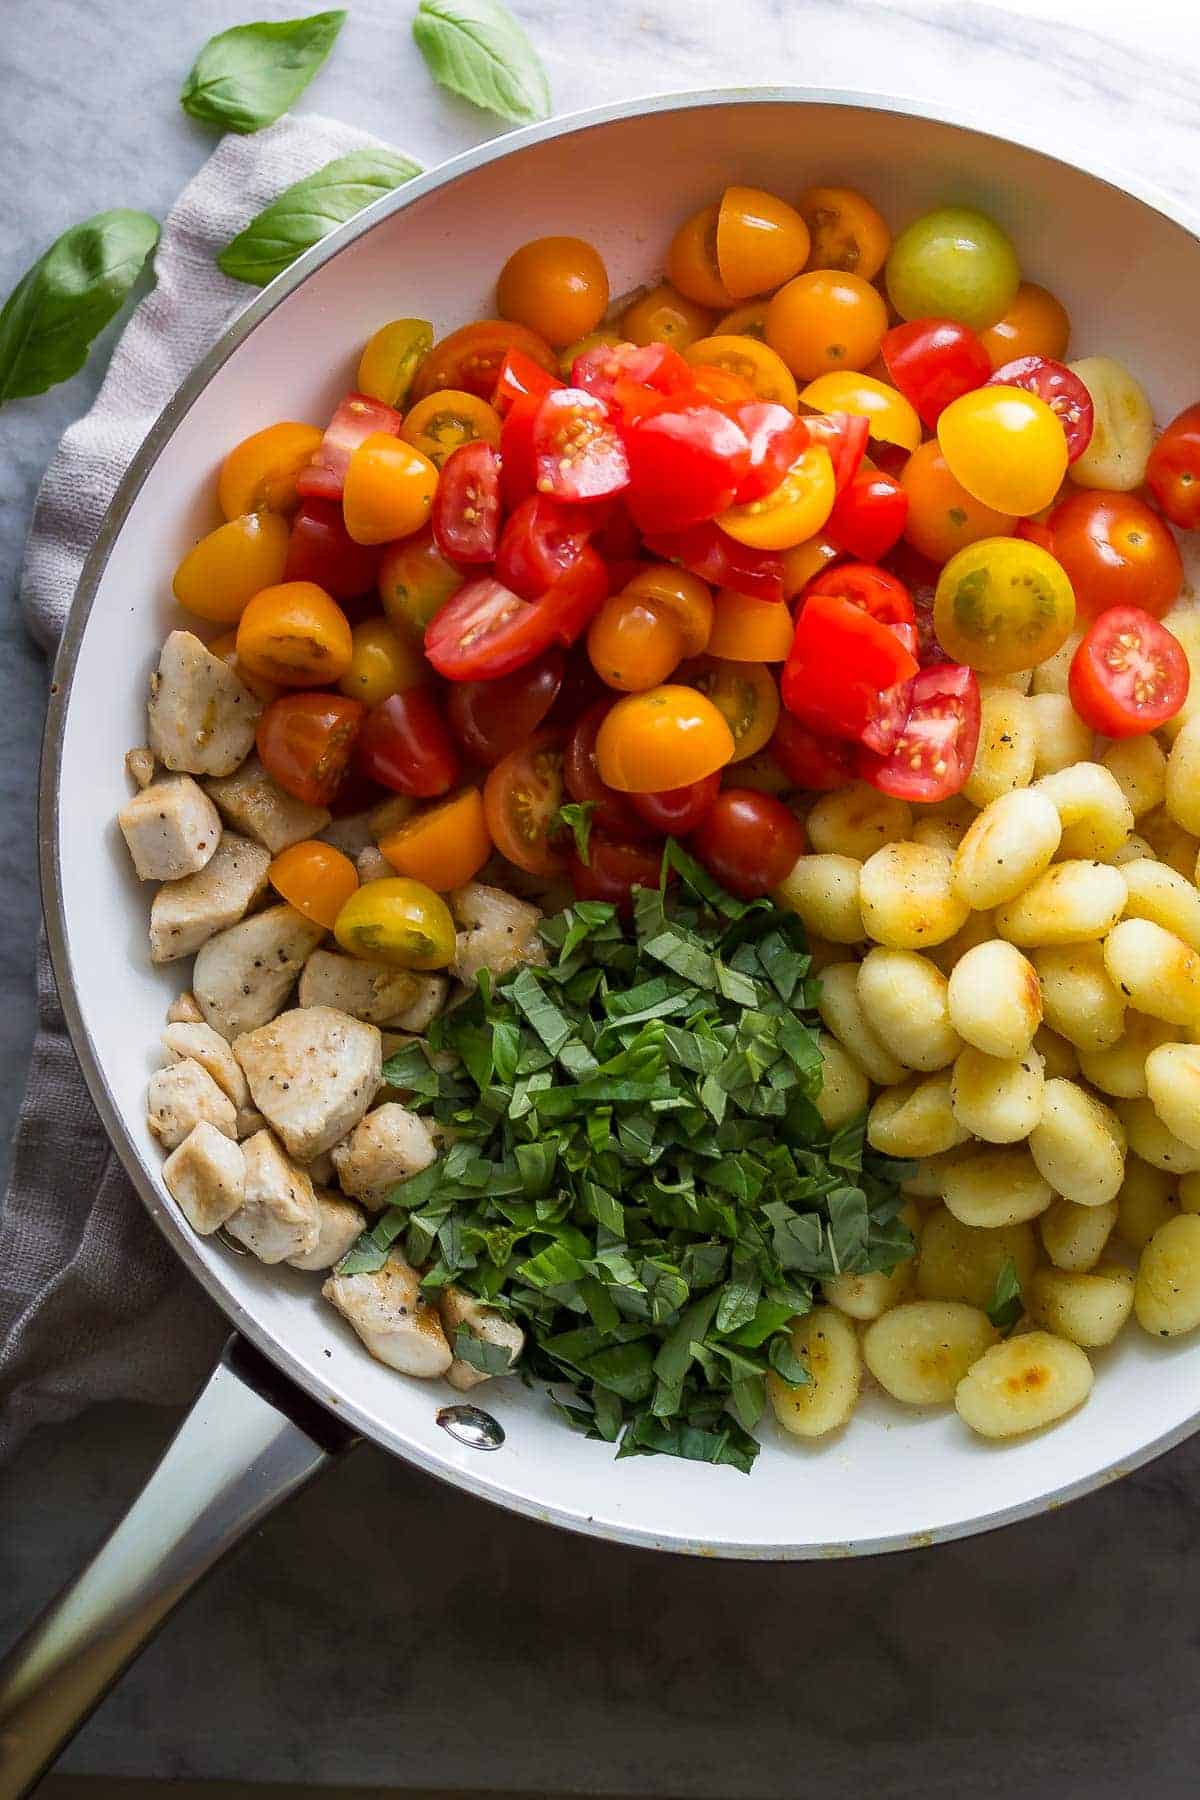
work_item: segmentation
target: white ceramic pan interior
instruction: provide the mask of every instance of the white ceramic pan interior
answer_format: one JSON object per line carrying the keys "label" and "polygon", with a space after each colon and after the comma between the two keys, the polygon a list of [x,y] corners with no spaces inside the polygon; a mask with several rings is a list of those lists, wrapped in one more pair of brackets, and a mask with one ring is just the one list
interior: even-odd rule
{"label": "white ceramic pan interior", "polygon": [[814,1448],[787,1439],[769,1423],[753,1476],[660,1458],[614,1461],[611,1449],[566,1431],[541,1394],[512,1379],[483,1390],[508,1442],[488,1456],[456,1444],[434,1421],[450,1390],[400,1377],[374,1362],[319,1295],[319,1278],[269,1269],[188,1232],[160,1184],[161,1153],[146,1131],[143,1098],[169,998],[186,982],[187,965],[153,970],[146,949],[147,894],[136,883],[112,818],[127,796],[123,753],[144,740],[145,683],[165,632],[178,622],[169,577],[185,548],[213,522],[213,480],[223,451],[281,416],[322,422],[352,380],[359,345],[384,319],[427,316],[440,333],[491,310],[494,276],[513,247],[541,233],[578,233],[600,246],[617,294],[656,273],[674,224],[736,180],[794,195],[813,180],[847,182],[871,194],[894,227],[945,201],[979,205],[1012,232],[1025,272],[1060,293],[1074,318],[1073,354],[1103,350],[1128,361],[1146,384],[1161,421],[1193,398],[1200,243],[1169,211],[1048,156],[879,101],[768,92],[647,101],[505,139],[412,184],[278,282],[185,390],[139,459],[82,588],[66,650],[48,740],[43,828],[47,909],[68,1015],[97,1104],[147,1205],[185,1262],[245,1334],[309,1390],[382,1444],[456,1484],[538,1518],[643,1545],[724,1555],[798,1557],[906,1547],[1013,1519],[1115,1477],[1193,1430],[1200,1414],[1200,1343],[1157,1344],[1130,1330],[1115,1350],[1098,1354],[1094,1396],[1076,1416],[1042,1435],[997,1449],[970,1435],[953,1414],[914,1414],[869,1395],[844,1433]]}

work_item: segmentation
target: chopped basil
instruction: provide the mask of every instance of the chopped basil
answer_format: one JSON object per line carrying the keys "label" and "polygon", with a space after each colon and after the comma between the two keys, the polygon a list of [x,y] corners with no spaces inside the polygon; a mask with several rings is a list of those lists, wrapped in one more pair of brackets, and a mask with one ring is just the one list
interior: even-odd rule
{"label": "chopped basil", "polygon": [[1009,1257],[1000,1268],[991,1299],[986,1310],[993,1325],[1007,1336],[1022,1316],[1024,1306],[1022,1290],[1015,1261]]}
{"label": "chopped basil", "polygon": [[592,827],[592,818],[596,803],[592,801],[578,802],[566,802],[559,807],[553,825],[571,830],[580,861],[590,868],[590,835]]}

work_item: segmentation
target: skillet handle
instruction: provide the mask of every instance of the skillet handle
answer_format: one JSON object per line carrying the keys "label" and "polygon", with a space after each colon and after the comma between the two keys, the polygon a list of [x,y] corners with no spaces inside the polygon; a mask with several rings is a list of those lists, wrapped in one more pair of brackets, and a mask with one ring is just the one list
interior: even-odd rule
{"label": "skillet handle", "polygon": [[245,1341],[235,1335],[147,1483],[91,1562],[58,1596],[0,1664],[0,1798],[14,1800],[27,1793],[182,1599],[253,1528],[355,1441],[352,1433],[290,1382]]}

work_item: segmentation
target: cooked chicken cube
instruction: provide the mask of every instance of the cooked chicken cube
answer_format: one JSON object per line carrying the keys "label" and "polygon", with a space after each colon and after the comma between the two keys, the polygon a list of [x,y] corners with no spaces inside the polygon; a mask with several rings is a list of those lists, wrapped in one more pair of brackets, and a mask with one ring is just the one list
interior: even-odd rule
{"label": "cooked chicken cube", "polygon": [[415,974],[414,979],[419,985],[419,991],[408,1006],[388,1020],[387,1024],[418,1035],[423,1033],[444,1008],[449,988],[449,981],[443,974]]}
{"label": "cooked chicken cube", "polygon": [[227,1041],[209,1025],[202,1023],[171,1023],[162,1032],[162,1041],[171,1062],[175,1062],[190,1058],[207,1071],[239,1112],[249,1106],[249,1088],[244,1075]]}
{"label": "cooked chicken cube", "polygon": [[200,1120],[163,1163],[163,1177],[167,1188],[188,1222],[197,1233],[207,1236],[218,1229],[243,1205],[245,1194],[245,1164],[242,1148],[207,1120]]}
{"label": "cooked chicken cube", "polygon": [[247,1138],[240,1146],[245,1162],[245,1185],[243,1206],[227,1221],[226,1230],[264,1263],[275,1264],[314,1249],[320,1234],[320,1217],[313,1185],[308,1175],[285,1154],[271,1131],[264,1129]]}
{"label": "cooked chicken cube", "polygon": [[246,1075],[254,1101],[268,1119],[292,1155],[304,1161],[333,1146],[355,1127],[373,1098],[379,1084],[381,1068],[381,1039],[377,1028],[326,1006],[291,1009],[272,1022],[235,1038],[232,1048]]}
{"label": "cooked chicken cube", "polygon": [[[236,1123],[237,1138],[241,1140],[254,1135],[267,1127],[267,1121],[263,1114],[251,1105],[238,1109]],[[312,1179],[316,1180],[316,1176],[309,1173]]]}
{"label": "cooked chicken cube", "polygon": [[165,641],[156,673],[151,677],[148,711],[150,748],[167,769],[196,775],[225,776],[235,770],[251,750],[262,703],[245,688],[231,667],[208,650],[198,637],[188,631],[174,630]]}
{"label": "cooked chicken cube", "polygon": [[147,1087],[146,1103],[148,1128],[169,1150],[177,1147],[200,1122],[207,1121],[231,1140],[236,1135],[236,1108],[205,1068],[189,1057],[156,1071],[151,1077]]}
{"label": "cooked chicken cube", "polygon": [[425,1121],[397,1102],[390,1101],[366,1114],[342,1143],[335,1145],[332,1155],[342,1191],[355,1197],[373,1211],[383,1206],[391,1189],[435,1162],[437,1152]]}
{"label": "cooked chicken cube", "polygon": [[[513,1367],[524,1348],[524,1332],[517,1324],[464,1290],[452,1285],[439,1292],[437,1303],[442,1325],[451,1348],[455,1349],[460,1328],[464,1327],[471,1338],[508,1353],[508,1368]],[[466,1391],[490,1378],[488,1373],[456,1353],[446,1379],[459,1391]]]}
{"label": "cooked chicken cube", "polygon": [[318,949],[308,958],[301,976],[297,996],[300,1007],[331,1007],[373,1024],[389,1022],[421,995],[422,976],[385,964],[342,955],[330,950]]}
{"label": "cooked chicken cube", "polygon": [[313,1158],[301,1159],[301,1165],[309,1175],[317,1188],[327,1188],[333,1186],[337,1180],[332,1153],[327,1149],[320,1152]]}
{"label": "cooked chicken cube", "polygon": [[151,960],[160,964],[192,955],[213,935],[239,922],[266,887],[270,855],[264,848],[227,830],[207,866],[195,874],[163,884],[151,902],[150,925]]}
{"label": "cooked chicken cube", "polygon": [[361,885],[375,880],[391,878],[396,872],[381,851],[372,844],[358,851],[354,858],[356,871]]}
{"label": "cooked chicken cube", "polygon": [[496,979],[523,962],[546,963],[546,951],[536,932],[543,915],[538,908],[516,899],[501,889],[473,881],[449,894],[450,909],[459,928],[451,971],[462,982],[473,986],[480,969],[486,967]]}
{"label": "cooked chicken cube", "polygon": [[286,1258],[291,1266],[307,1271],[318,1271],[333,1267],[345,1254],[360,1234],[366,1223],[365,1216],[357,1206],[329,1189],[318,1187],[315,1191],[319,1217],[319,1231],[316,1243],[307,1251]]}
{"label": "cooked chicken cube", "polygon": [[138,789],[146,788],[153,781],[155,773],[155,759],[152,752],[145,745],[129,749],[124,759],[127,773]]}
{"label": "cooked chicken cube", "polygon": [[206,783],[206,789],[229,826],[258,843],[273,856],[292,844],[316,836],[330,821],[328,809],[309,805],[289,794],[267,773],[257,756],[248,758],[235,772]]}
{"label": "cooked chicken cube", "polygon": [[229,1041],[268,1022],[281,1010],[306,959],[325,934],[323,930],[284,903],[251,916],[209,938],[198,953],[193,970],[193,988],[207,1022]]}
{"label": "cooked chicken cube", "polygon": [[350,1323],[372,1356],[388,1366],[408,1375],[430,1378],[446,1374],[453,1360],[436,1308],[424,1300],[420,1291],[420,1277],[395,1251],[380,1270],[345,1276],[332,1276],[323,1284],[322,1293]]}
{"label": "cooked chicken cube", "polygon": [[174,881],[201,872],[214,856],[221,838],[221,823],[216,807],[191,776],[180,775],[153,782],[130,799],[116,817],[140,880]]}
{"label": "cooked chicken cube", "polygon": [[165,1016],[168,1024],[179,1023],[202,1023],[204,1016],[192,990],[185,990],[170,1003]]}

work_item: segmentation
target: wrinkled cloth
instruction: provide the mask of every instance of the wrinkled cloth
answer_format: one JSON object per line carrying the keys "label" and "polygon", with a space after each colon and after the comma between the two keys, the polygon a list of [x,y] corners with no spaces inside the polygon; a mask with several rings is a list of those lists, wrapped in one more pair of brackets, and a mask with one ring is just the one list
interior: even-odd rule
{"label": "wrinkled cloth", "polygon": [[[43,942],[38,957],[39,1028],[15,1139],[12,1175],[0,1217],[0,1463],[36,1424],[66,1420],[97,1401],[121,1399],[180,1405],[196,1390],[228,1330],[223,1317],[175,1258],[139,1202],[99,1122],[72,1051]],[[51,654],[59,641],[87,552],[129,462],[180,383],[257,291],[222,275],[214,259],[220,248],[283,189],[333,158],[380,141],[336,120],[288,116],[257,135],[225,137],[165,219],[155,259],[155,286],[130,318],[92,411],[67,431],[49,467],[35,505],[21,585],[22,608],[30,633]]]}

